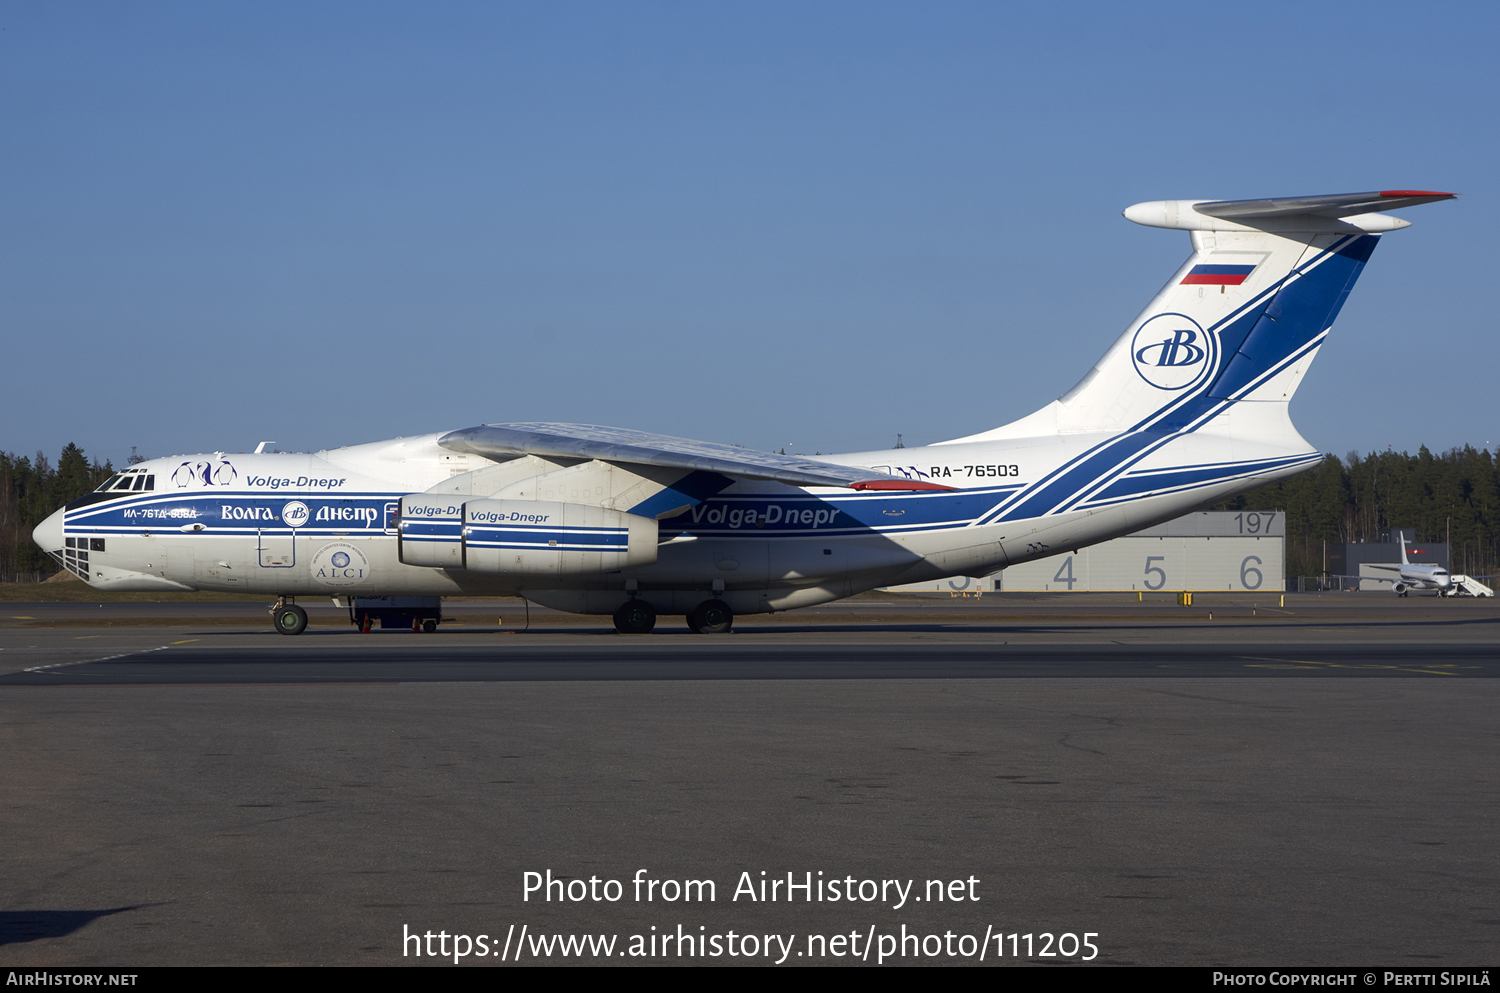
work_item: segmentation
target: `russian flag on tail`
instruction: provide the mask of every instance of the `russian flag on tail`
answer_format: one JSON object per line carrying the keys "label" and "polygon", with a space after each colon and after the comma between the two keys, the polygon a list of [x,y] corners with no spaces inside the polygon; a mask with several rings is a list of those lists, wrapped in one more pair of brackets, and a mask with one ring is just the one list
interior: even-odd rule
{"label": "russian flag on tail", "polygon": [[1194,266],[1186,277],[1182,280],[1180,285],[1206,285],[1239,286],[1257,266],[1250,265],[1204,264]]}

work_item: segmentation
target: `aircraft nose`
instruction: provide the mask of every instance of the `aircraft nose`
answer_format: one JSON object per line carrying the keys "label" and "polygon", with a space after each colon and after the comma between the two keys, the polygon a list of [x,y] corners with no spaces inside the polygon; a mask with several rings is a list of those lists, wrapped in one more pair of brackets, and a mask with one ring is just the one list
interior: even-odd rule
{"label": "aircraft nose", "polygon": [[59,509],[38,525],[33,531],[33,541],[45,551],[61,560],[64,545],[64,527],[65,509]]}

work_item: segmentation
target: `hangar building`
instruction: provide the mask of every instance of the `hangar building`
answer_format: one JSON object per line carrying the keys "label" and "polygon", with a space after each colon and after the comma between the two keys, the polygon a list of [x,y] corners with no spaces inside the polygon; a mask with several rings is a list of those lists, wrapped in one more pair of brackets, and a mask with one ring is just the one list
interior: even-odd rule
{"label": "hangar building", "polygon": [[896,592],[1106,592],[1249,591],[1280,592],[1285,590],[1285,520],[1281,511],[1236,511],[1232,512],[1198,512],[1106,542],[1014,566],[985,579],[957,578],[891,588]]}

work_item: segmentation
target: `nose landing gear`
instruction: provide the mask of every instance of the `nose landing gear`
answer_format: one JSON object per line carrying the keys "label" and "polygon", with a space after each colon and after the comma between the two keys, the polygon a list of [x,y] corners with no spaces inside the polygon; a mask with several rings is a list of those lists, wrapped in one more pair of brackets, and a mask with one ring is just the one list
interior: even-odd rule
{"label": "nose landing gear", "polygon": [[300,635],[308,625],[308,617],[306,611],[293,603],[286,597],[279,597],[271,612],[273,617],[273,624],[277,631],[284,635]]}

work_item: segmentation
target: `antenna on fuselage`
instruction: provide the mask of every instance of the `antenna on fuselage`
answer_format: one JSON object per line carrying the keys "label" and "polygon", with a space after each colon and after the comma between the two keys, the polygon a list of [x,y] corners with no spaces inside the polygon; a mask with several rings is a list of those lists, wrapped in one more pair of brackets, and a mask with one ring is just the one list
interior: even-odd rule
{"label": "antenna on fuselage", "polygon": [[277,442],[271,441],[262,441],[257,446],[253,454],[263,454],[267,445],[274,444]]}

